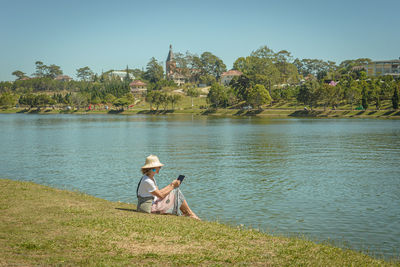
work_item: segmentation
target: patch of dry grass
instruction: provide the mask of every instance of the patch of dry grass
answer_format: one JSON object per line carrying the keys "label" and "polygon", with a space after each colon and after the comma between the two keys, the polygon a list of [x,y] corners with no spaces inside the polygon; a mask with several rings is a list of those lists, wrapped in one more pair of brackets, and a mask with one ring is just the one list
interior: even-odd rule
{"label": "patch of dry grass", "polygon": [[272,266],[393,266],[400,263],[377,260],[363,254],[294,238],[273,237],[256,231],[232,227],[214,222],[200,222],[189,218],[136,213],[134,205],[107,201],[80,193],[55,189],[27,182],[22,182],[0,179],[0,193],[2,197],[0,201],[0,265],[64,265],[79,266],[96,265],[115,266],[138,265],[239,265]]}

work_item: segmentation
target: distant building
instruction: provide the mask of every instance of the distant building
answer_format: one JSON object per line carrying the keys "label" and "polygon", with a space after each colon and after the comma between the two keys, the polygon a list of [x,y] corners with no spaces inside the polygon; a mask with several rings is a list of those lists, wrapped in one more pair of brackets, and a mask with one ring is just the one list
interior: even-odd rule
{"label": "distant building", "polygon": [[362,66],[355,66],[351,68],[353,72],[354,71],[365,71],[365,66],[361,65]]}
{"label": "distant building", "polygon": [[177,68],[176,63],[172,49],[172,45],[170,45],[170,47],[166,62],[166,75],[167,79],[173,80],[174,82],[180,86],[181,85],[185,83],[185,75],[182,74],[179,68]]}
{"label": "distant building", "polygon": [[394,77],[400,77],[400,59],[396,59],[398,60],[375,61],[374,61],[370,63],[363,66],[363,67],[366,71],[368,76],[372,76],[376,77],[377,76],[381,76],[390,75]]}
{"label": "distant building", "polygon": [[132,94],[138,94],[142,93],[142,94],[147,92],[147,84],[139,80],[135,80],[129,84],[131,91]]}
{"label": "distant building", "polygon": [[230,70],[226,72],[223,72],[221,75],[221,84],[226,85],[228,85],[234,77],[237,77],[242,75],[243,73],[237,70]]}
{"label": "distant building", "polygon": [[70,76],[66,75],[59,75],[57,76],[53,79],[60,81],[71,81],[72,79]]}
{"label": "distant building", "polygon": [[176,61],[174,59],[174,55],[172,49],[172,45],[170,45],[169,51],[166,62],[166,75],[168,79],[174,78],[173,77],[173,76],[176,71]]}
{"label": "distant building", "polygon": [[187,81],[192,79],[194,74],[196,74],[200,71],[198,69],[194,69],[184,68],[177,67],[176,63],[172,49],[172,45],[170,45],[169,51],[166,62],[166,75],[167,79],[172,80],[177,84],[179,85],[179,86],[183,84]]}
{"label": "distant building", "polygon": [[312,74],[308,74],[304,79],[306,81],[313,81],[318,80],[316,79],[318,78],[313,75]]}
{"label": "distant building", "polygon": [[[119,79],[122,81],[125,80],[125,79],[127,75],[126,70],[116,70],[109,72],[109,76],[118,78]],[[130,79],[134,79],[135,78],[133,74],[131,73],[129,73],[129,75]]]}

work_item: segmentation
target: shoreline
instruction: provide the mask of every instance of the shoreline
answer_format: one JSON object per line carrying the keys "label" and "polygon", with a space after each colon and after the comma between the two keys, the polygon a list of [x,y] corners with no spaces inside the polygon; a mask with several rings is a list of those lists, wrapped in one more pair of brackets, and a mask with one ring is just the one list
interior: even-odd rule
{"label": "shoreline", "polygon": [[226,109],[184,109],[151,111],[147,109],[114,110],[76,110],[72,111],[48,109],[39,110],[35,109],[11,108],[13,109],[0,109],[0,114],[79,114],[81,115],[100,114],[141,115],[188,115],[211,116],[256,117],[269,118],[355,118],[366,119],[364,118],[383,119],[400,119],[400,110],[367,110],[363,111],[355,110],[315,110],[309,111],[290,109],[274,109],[252,110]]}
{"label": "shoreline", "polygon": [[121,202],[113,202],[78,192],[58,189],[34,183],[5,179],[0,179],[0,192],[3,196],[1,200],[0,227],[0,264],[29,266],[36,265],[105,265],[120,266],[133,265],[223,265],[314,266],[400,266],[399,259],[386,260],[373,258],[365,254],[345,248],[339,248],[329,244],[319,244],[299,238],[273,236],[256,230],[230,226],[216,222],[198,221],[185,217],[156,215],[134,212],[135,205]]}

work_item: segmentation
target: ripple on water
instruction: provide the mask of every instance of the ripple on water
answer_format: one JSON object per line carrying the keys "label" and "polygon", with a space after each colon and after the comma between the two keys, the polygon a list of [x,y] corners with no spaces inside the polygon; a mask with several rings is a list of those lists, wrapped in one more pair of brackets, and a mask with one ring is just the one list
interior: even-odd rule
{"label": "ripple on water", "polygon": [[400,168],[398,163],[400,158],[400,122],[379,120],[322,120],[300,119],[273,120],[253,118],[223,118],[180,116],[150,116],[8,115],[0,115],[0,163],[0,176],[33,181],[58,187],[76,189],[96,196],[115,201],[136,202],[136,186],[145,157],[152,153],[158,155],[165,165],[157,179],[159,186],[163,187],[182,173],[187,176],[181,188],[193,210],[205,219],[213,219],[232,224],[242,224],[279,234],[304,234],[308,237],[319,241],[330,240],[357,249],[369,249],[370,253],[382,253],[387,257],[397,255],[400,242]]}

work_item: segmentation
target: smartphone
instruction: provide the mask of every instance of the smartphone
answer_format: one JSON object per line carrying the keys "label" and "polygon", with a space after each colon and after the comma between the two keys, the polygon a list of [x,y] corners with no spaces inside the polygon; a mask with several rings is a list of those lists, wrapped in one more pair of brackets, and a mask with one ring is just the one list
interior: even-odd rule
{"label": "smartphone", "polygon": [[185,177],[185,175],[178,175],[180,176],[176,179],[180,181],[180,183],[182,183]]}

